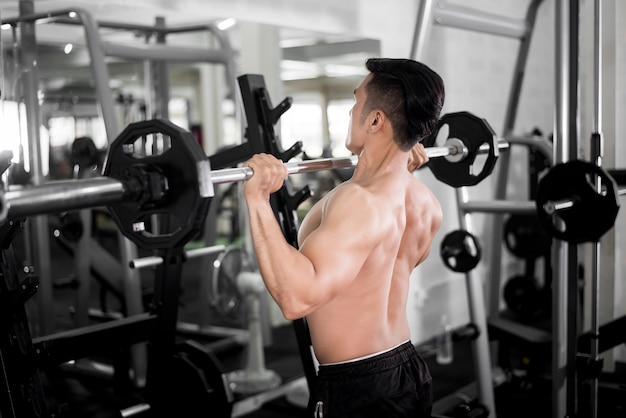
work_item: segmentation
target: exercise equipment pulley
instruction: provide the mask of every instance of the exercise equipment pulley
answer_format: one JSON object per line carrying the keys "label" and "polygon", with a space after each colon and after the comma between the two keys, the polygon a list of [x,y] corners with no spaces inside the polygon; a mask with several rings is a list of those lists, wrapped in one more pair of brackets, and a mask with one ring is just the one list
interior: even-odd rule
{"label": "exercise equipment pulley", "polygon": [[[170,248],[187,241],[190,235],[206,216],[210,200],[214,193],[214,185],[246,180],[254,174],[251,168],[245,167],[211,170],[209,161],[192,134],[166,120],[151,120],[130,124],[111,145],[104,168],[102,177],[69,181],[54,181],[42,185],[0,192],[0,221],[38,214],[59,212],[101,205],[109,206],[113,217],[123,234],[141,247],[155,249]],[[500,144],[494,139],[487,148],[466,144],[462,138],[457,138],[446,146],[426,148],[426,152],[432,162],[441,157],[453,157],[461,161],[452,164],[459,164],[466,160],[474,160],[477,153],[488,153],[492,161],[500,145],[507,147],[506,141]],[[331,158],[284,163],[290,175],[330,169],[355,167],[359,159],[355,156],[344,158]],[[151,139],[153,144],[159,141],[163,143],[161,150],[152,153],[146,152],[145,139]],[[150,221],[155,214],[161,220],[156,228]],[[475,121],[473,116],[457,116],[461,121],[468,117]],[[455,183],[469,183],[458,179]],[[476,182],[477,178],[473,176],[471,182]]]}

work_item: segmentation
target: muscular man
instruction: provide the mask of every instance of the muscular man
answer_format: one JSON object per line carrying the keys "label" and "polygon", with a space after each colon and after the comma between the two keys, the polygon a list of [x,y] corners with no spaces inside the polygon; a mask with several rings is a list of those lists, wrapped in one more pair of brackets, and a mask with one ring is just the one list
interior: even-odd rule
{"label": "muscular man", "polygon": [[310,405],[318,417],[428,417],[432,406],[431,377],[427,367],[411,343],[406,310],[410,274],[429,254],[431,243],[442,221],[441,207],[432,192],[409,171],[427,160],[419,141],[435,128],[444,100],[444,87],[441,78],[424,64],[404,59],[369,59],[366,64],[369,73],[354,90],[355,103],[350,113],[350,124],[346,145],[359,159],[352,178],[338,186],[313,206],[302,222],[299,232],[299,250],[289,245],[284,238],[269,203],[269,195],[281,187],[288,173],[282,163],[271,155],[257,154],[246,163],[255,173],[244,185],[244,194],[248,207],[252,237],[261,273],[268,289],[287,319],[307,318],[315,355],[320,363],[317,386],[311,393]]}

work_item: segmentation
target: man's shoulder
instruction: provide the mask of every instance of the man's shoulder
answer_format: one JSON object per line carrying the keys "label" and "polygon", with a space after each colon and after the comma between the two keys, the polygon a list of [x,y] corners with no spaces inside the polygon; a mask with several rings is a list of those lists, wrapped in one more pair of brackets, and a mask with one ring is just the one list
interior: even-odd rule
{"label": "man's shoulder", "polygon": [[373,197],[374,193],[367,187],[357,182],[345,182],[333,190],[333,194],[329,196],[330,200],[337,201],[358,203],[359,202],[364,203]]}
{"label": "man's shoulder", "polygon": [[362,216],[370,216],[374,215],[378,205],[375,194],[369,189],[358,183],[346,182],[336,188],[325,197],[325,201],[322,209],[324,214],[335,213],[345,218],[346,214],[350,214]]}

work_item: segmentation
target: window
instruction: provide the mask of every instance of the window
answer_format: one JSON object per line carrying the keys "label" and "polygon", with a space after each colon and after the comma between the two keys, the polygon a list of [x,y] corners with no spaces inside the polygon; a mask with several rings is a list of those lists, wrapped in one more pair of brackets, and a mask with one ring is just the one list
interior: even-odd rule
{"label": "window", "polygon": [[316,158],[321,156],[324,148],[324,138],[321,101],[320,97],[312,95],[294,98],[291,108],[284,113],[280,118],[281,130],[281,140],[283,149],[287,149],[298,141],[302,141],[303,145],[303,151],[310,157]]}
{"label": "window", "polygon": [[328,105],[327,111],[328,119],[328,125],[330,141],[330,146],[332,157],[341,157],[351,155],[350,151],[345,146],[345,142],[348,131],[350,118],[349,117],[349,113],[354,103],[354,99],[342,99],[338,100],[331,100]]}

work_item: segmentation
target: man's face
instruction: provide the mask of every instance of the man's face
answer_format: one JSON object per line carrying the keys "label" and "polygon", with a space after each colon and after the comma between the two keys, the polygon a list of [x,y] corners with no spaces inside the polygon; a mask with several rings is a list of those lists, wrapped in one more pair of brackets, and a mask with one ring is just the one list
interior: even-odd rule
{"label": "man's face", "polygon": [[365,87],[372,77],[372,74],[368,74],[359,84],[354,91],[354,104],[350,111],[350,123],[348,129],[346,141],[346,147],[352,152],[358,155],[363,146],[364,136],[366,132],[366,115],[362,115],[364,105],[367,98]]}

